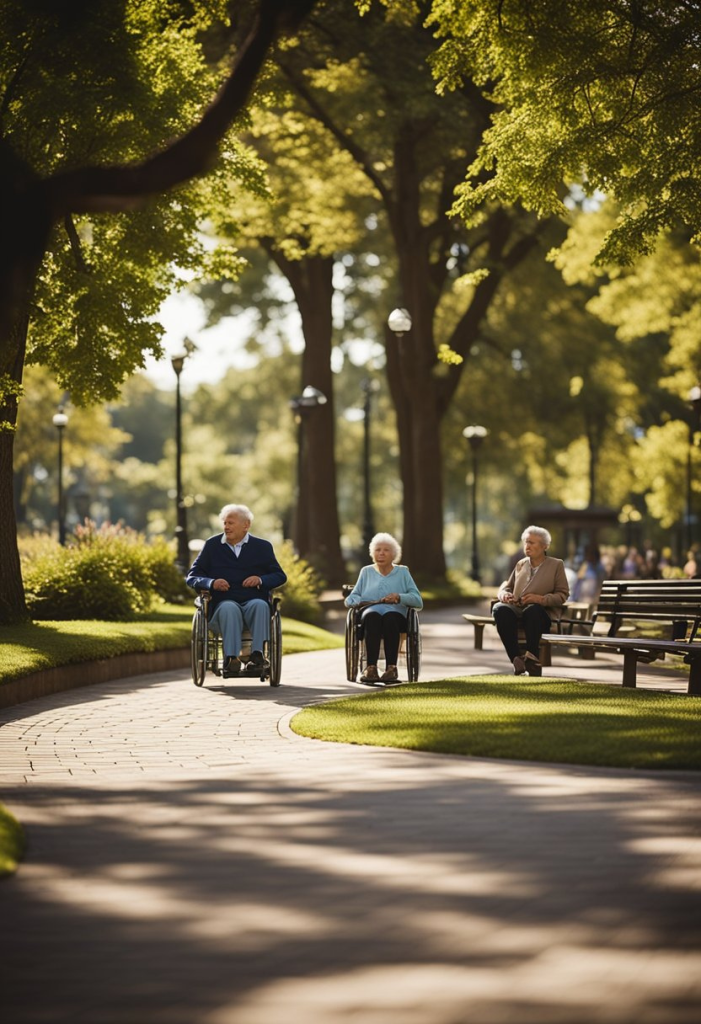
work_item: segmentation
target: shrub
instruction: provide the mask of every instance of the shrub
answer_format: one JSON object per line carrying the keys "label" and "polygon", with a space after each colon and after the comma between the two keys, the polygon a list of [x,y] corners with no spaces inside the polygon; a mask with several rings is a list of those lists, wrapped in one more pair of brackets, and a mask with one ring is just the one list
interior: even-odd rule
{"label": "shrub", "polygon": [[281,610],[285,616],[313,624],[320,622],[323,617],[319,597],[325,585],[324,580],[310,564],[296,554],[290,541],[285,541],[278,551],[278,558],[289,579],[281,593],[282,599]]}
{"label": "shrub", "polygon": [[142,535],[120,524],[106,524],[99,528],[87,519],[85,524],[76,528],[74,536],[65,548],[35,540],[22,542],[23,572],[28,607],[34,619],[86,619],[127,620],[151,610],[154,604],[164,601],[183,601],[187,594],[182,577],[173,562],[173,553],[164,539],[149,544]]}

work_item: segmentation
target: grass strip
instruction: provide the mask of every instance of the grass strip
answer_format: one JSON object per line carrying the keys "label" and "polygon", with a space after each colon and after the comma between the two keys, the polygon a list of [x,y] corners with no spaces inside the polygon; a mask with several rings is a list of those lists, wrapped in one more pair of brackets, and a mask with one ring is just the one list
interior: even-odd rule
{"label": "grass strip", "polygon": [[10,813],[4,805],[0,804],[0,877],[12,874],[16,871],[19,861],[23,858],[25,847],[25,836],[22,827],[15,817]]}
{"label": "grass strip", "polygon": [[291,725],[296,734],[327,741],[400,748],[479,757],[637,769],[701,769],[701,744],[699,738],[701,699],[646,690],[626,690],[608,685],[576,682],[565,679],[536,678],[516,682],[513,676],[489,675],[413,684],[309,707],[294,716]]}
{"label": "grass strip", "polygon": [[[190,647],[192,609],[168,604],[152,614],[131,622],[111,622],[86,620],[50,621],[0,627],[0,684],[44,669],[114,657],[118,655]],[[343,638],[318,627],[282,617],[283,654],[343,647]]]}

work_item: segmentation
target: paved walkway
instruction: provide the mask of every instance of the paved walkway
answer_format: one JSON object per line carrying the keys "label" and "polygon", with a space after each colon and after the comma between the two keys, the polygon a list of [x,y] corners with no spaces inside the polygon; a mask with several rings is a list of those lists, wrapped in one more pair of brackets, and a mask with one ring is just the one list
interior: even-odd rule
{"label": "paved walkway", "polygon": [[[0,884],[0,1017],[9,1024],[424,1024],[673,1024],[701,1019],[701,775],[642,773],[461,758],[321,743],[294,737],[287,721],[304,704],[365,688],[344,682],[343,651],[286,657],[281,688],[213,679],[198,691],[184,671],[123,680],[52,696],[0,712],[0,796],[28,827],[29,854],[17,876]],[[504,669],[504,657],[491,636],[483,653],[470,651],[470,633],[455,610],[423,617],[424,678]],[[620,663],[558,658],[550,674],[620,679]],[[683,678],[643,670],[641,682],[684,689]]]}

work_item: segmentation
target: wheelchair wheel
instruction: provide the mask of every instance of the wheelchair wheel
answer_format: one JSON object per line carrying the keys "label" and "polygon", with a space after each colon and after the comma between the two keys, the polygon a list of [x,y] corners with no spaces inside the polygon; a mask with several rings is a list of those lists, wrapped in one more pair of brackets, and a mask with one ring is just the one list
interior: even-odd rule
{"label": "wheelchair wheel", "polygon": [[193,615],[191,642],[191,663],[193,683],[200,688],[203,684],[207,666],[207,624],[203,609],[198,608]]}
{"label": "wheelchair wheel", "polygon": [[359,656],[359,642],[357,626],[357,612],[352,608],[347,612],[345,638],[346,672],[348,682],[354,682],[357,680]]}
{"label": "wheelchair wheel", "polygon": [[280,685],[281,677],[282,644],[281,621],[279,610],[275,607],[270,619],[270,637],[268,655],[270,663],[269,676],[269,680],[270,686],[276,687]]}
{"label": "wheelchair wheel", "polygon": [[421,638],[419,620],[419,616],[415,609],[408,610],[406,650],[407,670],[408,682],[416,682],[419,678],[421,659]]}

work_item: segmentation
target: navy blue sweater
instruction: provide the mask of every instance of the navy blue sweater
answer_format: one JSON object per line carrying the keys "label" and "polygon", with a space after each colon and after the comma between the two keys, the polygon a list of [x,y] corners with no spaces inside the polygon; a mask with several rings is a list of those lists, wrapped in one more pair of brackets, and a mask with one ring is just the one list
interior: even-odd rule
{"label": "navy blue sweater", "polygon": [[[212,595],[212,608],[224,600],[233,600],[240,603],[256,598],[268,599],[270,591],[285,584],[287,577],[276,559],[271,542],[250,535],[248,540],[242,547],[238,558],[228,544],[222,542],[223,532],[208,539],[195,560],[186,579],[186,584],[194,589],[209,589]],[[218,591],[211,589],[214,579],[224,578],[230,585],[229,591]],[[242,587],[243,580],[253,575],[261,577],[261,587]]]}

